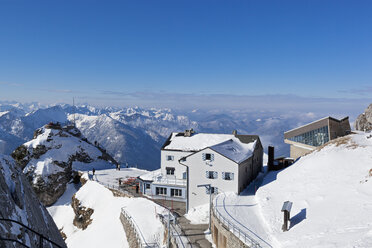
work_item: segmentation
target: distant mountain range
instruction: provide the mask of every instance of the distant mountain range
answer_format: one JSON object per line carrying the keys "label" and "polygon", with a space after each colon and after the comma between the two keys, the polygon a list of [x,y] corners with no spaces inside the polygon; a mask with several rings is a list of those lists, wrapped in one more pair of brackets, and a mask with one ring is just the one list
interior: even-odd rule
{"label": "distant mountain range", "polygon": [[162,144],[172,132],[179,132],[191,128],[198,132],[221,133],[230,133],[235,130],[242,134],[259,134],[265,148],[269,145],[274,145],[276,149],[276,155],[289,155],[289,147],[283,143],[283,132],[297,126],[321,117],[313,114],[287,113],[278,113],[255,111],[246,111],[200,110],[186,111],[167,109],[145,108],[116,108],[112,107],[104,108],[99,108],[87,105],[73,106],[65,104],[52,106],[43,106],[37,103],[23,104],[12,102],[0,102],[0,154],[9,154],[20,145],[32,138],[35,130],[50,122],[66,123],[75,121],[77,126],[85,137],[92,142],[96,141],[103,147],[120,163],[150,170],[158,168],[160,164],[160,149]]}

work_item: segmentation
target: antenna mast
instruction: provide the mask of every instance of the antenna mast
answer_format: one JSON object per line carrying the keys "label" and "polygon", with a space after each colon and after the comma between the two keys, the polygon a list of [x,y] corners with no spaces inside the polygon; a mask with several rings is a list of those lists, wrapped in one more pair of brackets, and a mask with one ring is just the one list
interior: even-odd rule
{"label": "antenna mast", "polygon": [[73,117],[73,123],[75,128],[76,128],[76,124],[75,113],[76,112],[75,108],[75,104],[74,97],[73,98],[73,108],[74,112]]}

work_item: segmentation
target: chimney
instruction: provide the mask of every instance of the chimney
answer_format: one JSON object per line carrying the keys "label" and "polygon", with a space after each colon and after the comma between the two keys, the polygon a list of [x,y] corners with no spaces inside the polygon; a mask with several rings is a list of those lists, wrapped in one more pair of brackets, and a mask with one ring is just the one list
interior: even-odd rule
{"label": "chimney", "polygon": [[189,130],[185,130],[184,137],[191,137],[193,133],[195,133],[193,129],[192,128]]}
{"label": "chimney", "polygon": [[237,135],[237,130],[233,130],[232,134],[235,136]]}
{"label": "chimney", "polygon": [[270,171],[274,169],[274,147],[272,146],[268,146],[268,171]]}

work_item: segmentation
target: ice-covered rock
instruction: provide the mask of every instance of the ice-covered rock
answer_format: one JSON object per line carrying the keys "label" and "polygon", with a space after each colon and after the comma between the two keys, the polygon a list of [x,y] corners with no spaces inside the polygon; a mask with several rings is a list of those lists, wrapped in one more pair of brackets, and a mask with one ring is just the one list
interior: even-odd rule
{"label": "ice-covered rock", "polygon": [[[6,219],[11,219],[19,222],[38,232],[49,239],[63,247],[66,247],[61,235],[53,220],[43,205],[36,196],[26,178],[23,174],[21,169],[17,166],[14,160],[9,156],[0,155],[0,217]],[[0,236],[4,238],[14,239],[30,247],[39,247],[39,237],[33,233],[26,230],[18,224],[7,221],[0,221]],[[0,240],[0,247],[8,248],[13,247],[22,247],[19,245],[17,246],[15,242]],[[44,241],[44,247],[53,247],[49,242]]]}

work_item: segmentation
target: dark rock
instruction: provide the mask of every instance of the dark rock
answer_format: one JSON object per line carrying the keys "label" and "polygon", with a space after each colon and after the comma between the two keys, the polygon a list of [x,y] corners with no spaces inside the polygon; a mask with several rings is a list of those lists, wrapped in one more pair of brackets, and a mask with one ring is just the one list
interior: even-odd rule
{"label": "dark rock", "polygon": [[355,122],[355,129],[361,131],[371,131],[372,129],[372,104],[370,104],[364,113],[360,114],[357,118]]}
{"label": "dark rock", "polygon": [[27,164],[30,160],[31,159],[30,154],[26,147],[23,145],[22,145],[18,147],[11,155],[15,160],[19,166],[23,169]]}
{"label": "dark rock", "polygon": [[73,195],[71,205],[74,211],[75,215],[75,217],[73,221],[73,224],[77,227],[83,230],[84,230],[91,224],[93,220],[90,218],[91,216],[94,212],[94,210],[81,205],[80,201]]}
{"label": "dark rock", "polygon": [[48,150],[45,145],[37,145],[33,150],[33,158],[37,159],[41,158],[39,157],[41,156],[47,152]]}

